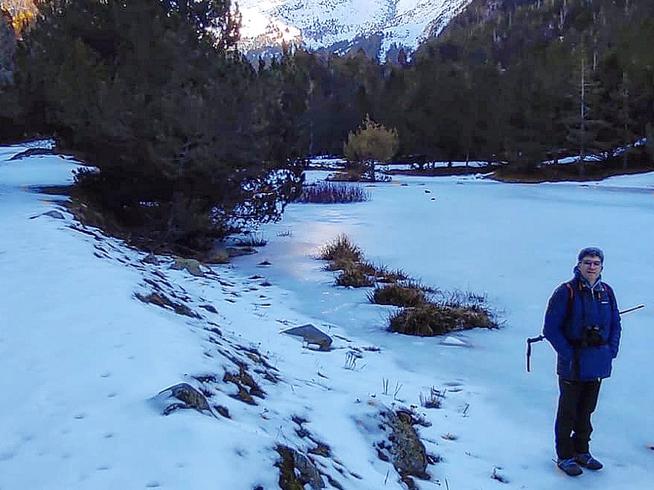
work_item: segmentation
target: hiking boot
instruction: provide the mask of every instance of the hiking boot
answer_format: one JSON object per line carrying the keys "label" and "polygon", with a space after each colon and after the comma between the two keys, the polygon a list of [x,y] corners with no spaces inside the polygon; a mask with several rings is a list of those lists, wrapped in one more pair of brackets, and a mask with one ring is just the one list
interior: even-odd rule
{"label": "hiking boot", "polygon": [[566,459],[559,459],[557,463],[558,468],[565,472],[569,476],[577,476],[582,475],[583,471],[575,459],[576,458],[568,458]]}
{"label": "hiking boot", "polygon": [[596,459],[589,453],[581,453],[576,455],[574,459],[579,465],[584,467],[590,470],[595,470],[593,471],[599,470],[603,468],[603,464]]}

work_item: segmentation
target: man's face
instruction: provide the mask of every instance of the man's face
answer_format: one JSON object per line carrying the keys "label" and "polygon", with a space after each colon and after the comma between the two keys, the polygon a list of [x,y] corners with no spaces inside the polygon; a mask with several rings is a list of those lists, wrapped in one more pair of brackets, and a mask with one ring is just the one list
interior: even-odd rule
{"label": "man's face", "polygon": [[601,273],[602,269],[602,262],[600,258],[601,257],[589,255],[582,258],[578,265],[582,276],[592,285],[596,282]]}

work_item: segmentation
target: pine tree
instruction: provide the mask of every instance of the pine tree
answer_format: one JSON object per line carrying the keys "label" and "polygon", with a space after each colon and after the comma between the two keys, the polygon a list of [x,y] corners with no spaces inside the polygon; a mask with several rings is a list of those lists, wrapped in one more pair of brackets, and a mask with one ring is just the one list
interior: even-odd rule
{"label": "pine tree", "polygon": [[152,228],[152,235],[161,240],[197,248],[207,248],[213,235],[219,237],[245,227],[279,217],[284,206],[297,192],[300,180],[282,139],[289,135],[274,130],[280,119],[277,112],[265,109],[267,102],[258,84],[256,71],[234,48],[237,22],[227,1],[152,2],[148,0],[55,0],[43,5],[37,25],[27,33],[21,56],[21,87],[31,121],[55,131],[60,145],[83,152],[101,172],[80,174],[80,183],[104,206],[124,222]]}
{"label": "pine tree", "polygon": [[4,87],[13,84],[14,74],[14,61],[16,46],[16,41],[15,34],[11,25],[11,17],[4,10],[0,10],[0,90]]}
{"label": "pine tree", "polygon": [[587,157],[591,155],[606,158],[606,153],[610,148],[610,142],[603,138],[610,128],[610,124],[600,117],[600,95],[601,87],[599,82],[591,71],[585,44],[582,43],[578,49],[578,62],[576,87],[576,93],[570,94],[576,99],[574,104],[578,113],[567,117],[568,140],[576,152],[580,177],[585,175]]}

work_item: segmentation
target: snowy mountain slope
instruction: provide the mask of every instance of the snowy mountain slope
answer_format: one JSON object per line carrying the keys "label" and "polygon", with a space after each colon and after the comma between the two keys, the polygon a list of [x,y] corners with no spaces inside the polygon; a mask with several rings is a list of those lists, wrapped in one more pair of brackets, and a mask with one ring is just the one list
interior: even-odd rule
{"label": "snowy mountain slope", "polygon": [[238,3],[243,17],[242,38],[241,48],[246,51],[279,44],[282,40],[288,42],[301,42],[310,48],[329,47],[342,42],[352,41],[358,37],[368,37],[375,34],[382,34],[382,54],[393,43],[414,48],[429,32],[438,32],[458,13],[468,4],[471,0],[272,0],[260,1],[246,0]]}

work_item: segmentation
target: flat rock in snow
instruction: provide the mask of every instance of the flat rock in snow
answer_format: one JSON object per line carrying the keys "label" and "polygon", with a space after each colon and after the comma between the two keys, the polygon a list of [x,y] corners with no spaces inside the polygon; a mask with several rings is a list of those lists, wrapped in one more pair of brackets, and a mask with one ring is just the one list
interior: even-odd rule
{"label": "flat rock in snow", "polygon": [[290,335],[302,337],[309,346],[315,346],[322,351],[329,351],[333,341],[331,337],[320,330],[312,324],[307,324],[300,326],[285,330],[281,332]]}

